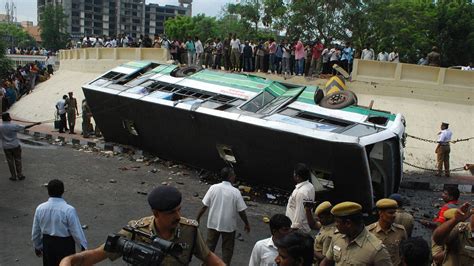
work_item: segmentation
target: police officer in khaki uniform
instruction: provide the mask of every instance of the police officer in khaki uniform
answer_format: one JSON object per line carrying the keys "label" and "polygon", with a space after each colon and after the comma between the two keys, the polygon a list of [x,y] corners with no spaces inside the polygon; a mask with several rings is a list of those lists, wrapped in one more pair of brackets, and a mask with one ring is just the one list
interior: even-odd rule
{"label": "police officer in khaki uniform", "polygon": [[[474,265],[474,216],[469,203],[464,203],[455,213],[453,218],[445,222],[437,227],[433,234],[433,239],[436,244],[441,246],[445,244],[446,256],[442,265]],[[470,220],[467,222],[463,222],[468,219]]]}
{"label": "police officer in khaki uniform", "polygon": [[326,256],[320,265],[324,266],[331,265],[359,265],[388,266],[393,265],[391,261],[390,256],[382,242],[365,228],[361,212],[362,208],[360,204],[352,202],[344,202],[338,204],[332,208],[331,213],[335,216],[336,226],[340,234],[334,236],[327,251]]}
{"label": "police officer in khaki uniform", "polygon": [[[222,260],[208,249],[198,229],[198,225],[197,221],[184,218],[180,216],[181,206],[181,193],[175,188],[171,186],[161,186],[154,189],[148,196],[148,201],[154,216],[145,217],[138,220],[131,220],[128,225],[146,234],[164,239],[178,244],[183,249],[182,253],[177,256],[166,255],[161,265],[189,265],[193,254],[207,265],[225,265]],[[84,251],[65,258],[61,261],[61,266],[72,265],[92,265],[108,258],[112,260],[119,258],[121,254],[105,252],[103,244],[97,248],[93,250]],[[135,239],[137,241],[151,243],[149,238],[137,235]],[[119,233],[131,239],[132,234],[122,229]]]}
{"label": "police officer in khaki uniform", "polygon": [[319,220],[321,224],[320,229],[318,233],[315,237],[314,248],[314,253],[316,264],[317,266],[323,260],[328,249],[330,243],[334,235],[338,234],[338,232],[335,225],[334,218],[330,211],[331,211],[332,205],[329,201],[325,201],[318,205],[315,211],[315,213]]}
{"label": "police officer in khaki uniform", "polygon": [[[433,264],[431,265],[439,266],[443,265],[443,262],[446,256],[445,250],[445,246],[438,245],[435,243],[433,239],[431,241],[431,252],[433,260]],[[446,221],[453,218],[455,213],[457,209],[455,208],[451,208],[444,212],[443,215],[446,220]]]}
{"label": "police officer in khaki uniform", "polygon": [[367,229],[379,239],[380,239],[387,249],[390,255],[393,265],[401,265],[401,261],[399,251],[399,246],[401,241],[407,239],[407,235],[404,226],[394,223],[396,211],[398,207],[398,203],[394,200],[385,198],[380,200],[376,202],[376,206],[378,210],[379,220],[376,222],[367,226]]}
{"label": "police officer in khaki uniform", "polygon": [[76,115],[79,115],[76,98],[73,97],[73,92],[69,92],[68,94],[69,96],[66,100],[66,104],[65,102],[67,114],[67,119],[69,126],[69,133],[71,134],[75,134],[74,130],[76,118]]}
{"label": "police officer in khaki uniform", "polygon": [[403,209],[403,199],[401,195],[399,194],[391,194],[389,198],[394,200],[398,203],[398,208],[395,215],[395,219],[394,223],[398,224],[403,225],[406,231],[407,235],[407,237],[411,237],[414,225],[414,217],[407,211]]}

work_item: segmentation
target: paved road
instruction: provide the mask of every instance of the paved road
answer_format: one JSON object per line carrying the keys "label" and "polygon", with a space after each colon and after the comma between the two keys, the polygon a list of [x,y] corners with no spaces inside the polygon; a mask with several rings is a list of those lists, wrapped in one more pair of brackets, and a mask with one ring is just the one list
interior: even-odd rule
{"label": "paved road", "polygon": [[[0,236],[0,265],[42,265],[41,259],[35,257],[31,242],[31,225],[36,206],[48,198],[46,189],[43,185],[53,178],[58,178],[64,181],[66,190],[63,197],[77,209],[82,224],[89,225],[85,231],[90,249],[104,242],[108,234],[116,232],[130,220],[145,216],[151,215],[145,196],[136,192],[148,192],[154,187],[164,182],[169,182],[183,191],[183,216],[194,218],[201,206],[200,199],[210,186],[199,181],[197,171],[170,166],[160,163],[147,166],[145,163],[133,162],[121,156],[107,157],[100,153],[88,153],[74,149],[70,146],[43,146],[23,145],[24,174],[27,180],[14,182],[8,180],[9,174],[2,150],[0,154]],[[243,222],[238,222],[238,233],[242,233],[244,241],[236,240],[234,255],[234,265],[246,265],[255,242],[269,235],[268,225],[262,222],[262,216],[283,212],[285,207],[251,202],[247,211],[252,229],[250,234],[243,233]],[[201,232],[205,235],[207,216],[202,218]],[[133,166],[140,168],[121,170],[119,168],[129,168]],[[195,257],[192,265],[200,265]],[[114,265],[124,265],[124,262],[115,262]],[[155,168],[159,171],[156,173],[149,172]],[[99,265],[112,264],[108,261]],[[112,178],[117,183],[109,183]],[[193,197],[194,193],[198,193],[199,197]]]}
{"label": "paved road", "polygon": [[[65,182],[66,190],[64,198],[77,209],[82,224],[89,225],[85,232],[90,248],[96,247],[103,242],[108,234],[116,232],[130,220],[151,214],[145,196],[137,192],[148,192],[154,187],[164,182],[169,182],[183,191],[183,216],[194,218],[201,206],[200,199],[210,186],[201,182],[196,171],[167,162],[155,163],[148,165],[142,162],[131,161],[127,156],[111,156],[98,152],[86,152],[67,146],[48,145],[36,146],[29,142],[23,146],[24,173],[28,177],[23,181],[13,182],[8,180],[9,174],[2,150],[0,154],[0,236],[0,265],[42,265],[41,259],[35,257],[31,242],[31,228],[34,211],[37,205],[47,200],[47,192],[44,186],[50,179],[59,178]],[[248,212],[249,219],[253,230],[249,235],[243,232],[243,223],[238,222],[238,233],[242,233],[244,241],[236,241],[233,265],[246,265],[255,242],[269,235],[268,225],[262,222],[263,215],[271,215],[277,213],[284,213],[284,207],[269,204],[250,202]],[[435,215],[437,204],[441,203],[440,192],[418,191],[404,189],[400,191],[411,201],[410,209],[414,209],[417,217],[429,216]],[[431,232],[417,224],[413,235],[423,237],[428,240]],[[205,222],[208,218],[204,217],[200,229],[205,236]],[[463,194],[462,200],[473,200],[472,194]],[[112,265],[125,265],[121,260]],[[199,265],[197,259],[193,259],[193,265]],[[113,263],[107,261],[99,265],[108,265]],[[21,138],[31,139],[27,135]],[[156,174],[151,171],[157,169]]]}

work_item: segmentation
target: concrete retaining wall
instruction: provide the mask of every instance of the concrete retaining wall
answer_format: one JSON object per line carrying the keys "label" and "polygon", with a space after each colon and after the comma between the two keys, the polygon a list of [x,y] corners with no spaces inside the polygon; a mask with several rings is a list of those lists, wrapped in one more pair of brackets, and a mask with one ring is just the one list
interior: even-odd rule
{"label": "concrete retaining wall", "polygon": [[82,48],[84,49],[61,50],[59,54],[61,68],[64,69],[74,71],[94,73],[101,73],[111,69],[112,68],[127,62],[137,60],[161,61],[163,62],[167,61],[169,57],[166,49],[158,48]]}
{"label": "concrete retaining wall", "polygon": [[357,81],[361,83],[355,86],[363,93],[384,95],[400,97],[413,97],[428,100],[446,102],[444,101],[473,105],[474,103],[474,71],[465,71],[454,69],[398,63],[384,62],[368,60],[360,60],[356,59],[354,63],[352,75],[352,81]]}

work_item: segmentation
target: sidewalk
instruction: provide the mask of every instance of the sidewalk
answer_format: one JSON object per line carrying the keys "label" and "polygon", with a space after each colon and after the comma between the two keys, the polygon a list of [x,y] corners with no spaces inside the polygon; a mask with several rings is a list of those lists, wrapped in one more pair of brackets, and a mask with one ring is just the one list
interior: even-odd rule
{"label": "sidewalk", "polygon": [[457,186],[460,191],[468,193],[474,193],[474,176],[469,176],[467,171],[463,172],[460,172],[460,174],[453,174],[449,177],[445,177],[443,176],[439,177],[434,175],[434,172],[430,173],[426,172],[412,172],[404,175],[402,182],[400,187],[404,188],[426,190],[434,190],[438,191],[443,190],[444,187],[449,186]]}

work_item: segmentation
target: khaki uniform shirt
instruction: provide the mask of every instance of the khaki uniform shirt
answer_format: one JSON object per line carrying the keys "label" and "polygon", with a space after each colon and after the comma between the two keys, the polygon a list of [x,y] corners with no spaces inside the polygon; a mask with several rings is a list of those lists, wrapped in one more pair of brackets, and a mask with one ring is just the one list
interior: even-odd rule
{"label": "khaki uniform shirt", "polygon": [[397,209],[397,211],[395,215],[395,219],[394,223],[398,224],[403,225],[406,231],[408,237],[411,237],[414,225],[414,218],[410,213],[405,210],[401,209]]}
{"label": "khaki uniform shirt", "polygon": [[446,257],[443,265],[467,266],[467,265],[471,266],[474,265],[474,236],[471,228],[468,222],[463,222],[456,225],[451,232],[446,243]]}
{"label": "khaki uniform shirt", "polygon": [[70,113],[75,113],[77,108],[77,102],[75,98],[67,98],[66,100],[67,112]]}
{"label": "khaki uniform shirt", "polygon": [[[321,252],[324,256],[327,252],[332,239],[335,235],[339,233],[336,228],[335,223],[334,223],[327,225],[323,225],[320,229],[317,235],[315,236],[314,249],[315,252]],[[316,265],[320,265],[319,264],[320,261],[318,261]]]}
{"label": "khaki uniform shirt", "polygon": [[401,259],[399,253],[399,246],[401,241],[407,239],[406,231],[403,226],[395,223],[386,231],[381,228],[378,222],[376,222],[366,227],[367,229],[379,239],[380,239],[387,249],[390,255],[393,265],[401,265]]}
{"label": "khaki uniform shirt", "polygon": [[359,265],[388,266],[393,265],[390,256],[385,247],[379,239],[364,228],[363,230],[354,240],[350,241],[346,235],[342,234],[335,235],[332,240],[326,254],[326,258],[332,261],[334,261],[336,266],[349,265]]}
{"label": "khaki uniform shirt", "polygon": [[[183,248],[183,252],[175,258],[175,257],[168,255],[165,257],[161,265],[169,266],[180,265],[188,265],[191,259],[192,255],[194,255],[199,259],[203,261],[209,254],[210,252],[203,239],[198,229],[198,221],[193,220],[182,217],[177,227],[174,231],[173,237],[167,240],[179,245]],[[133,220],[128,223],[128,225],[152,236],[157,236],[157,230],[154,223],[154,216],[148,216],[150,217],[145,217],[138,220]],[[106,252],[108,258],[114,260],[122,256],[121,254]],[[151,242],[148,238],[137,235],[134,240],[142,242],[149,243]],[[132,235],[131,233],[122,229],[119,233],[130,239],[131,239]]]}
{"label": "khaki uniform shirt", "polygon": [[[438,245],[435,243],[433,239],[431,239],[431,253],[432,257],[433,257],[439,253],[442,252],[444,252],[445,249],[444,246]],[[434,266],[441,265],[442,264],[436,263],[433,261],[434,262],[430,265],[436,265]]]}

